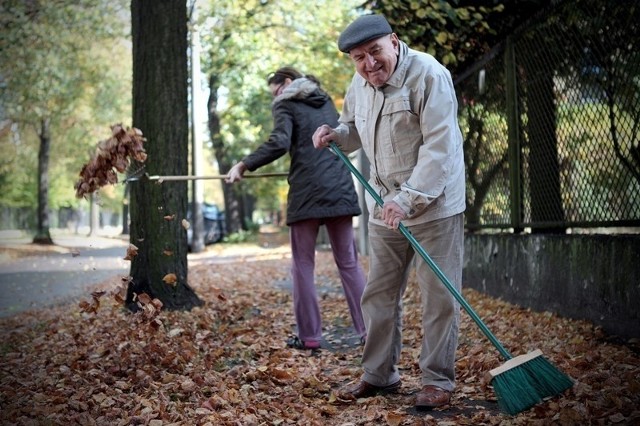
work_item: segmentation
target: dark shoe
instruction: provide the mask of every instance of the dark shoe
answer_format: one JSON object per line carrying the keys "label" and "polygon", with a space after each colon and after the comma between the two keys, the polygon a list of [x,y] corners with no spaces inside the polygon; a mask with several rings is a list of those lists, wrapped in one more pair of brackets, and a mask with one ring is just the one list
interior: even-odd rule
{"label": "dark shoe", "polygon": [[294,337],[289,338],[286,343],[288,347],[303,350],[315,350],[320,349],[320,342],[314,341],[304,341],[300,340],[297,336],[292,336]]}
{"label": "dark shoe", "polygon": [[401,385],[401,380],[387,386],[379,386],[373,385],[361,379],[358,383],[346,386],[338,391],[337,396],[342,399],[349,400],[355,400],[361,398],[365,398],[377,395],[396,393]]}
{"label": "dark shoe", "polygon": [[451,392],[433,385],[426,385],[417,393],[416,398],[415,407],[418,409],[431,409],[445,405],[449,403],[451,398]]}

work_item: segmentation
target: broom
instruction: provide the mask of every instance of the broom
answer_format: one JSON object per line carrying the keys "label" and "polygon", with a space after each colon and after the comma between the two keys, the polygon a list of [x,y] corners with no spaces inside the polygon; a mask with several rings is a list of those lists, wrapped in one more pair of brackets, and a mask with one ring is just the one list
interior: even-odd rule
{"label": "broom", "polygon": [[[422,247],[404,225],[400,222],[399,230],[407,239],[449,291],[479,327],[483,333],[507,361],[503,365],[488,372],[487,376],[493,387],[497,397],[500,408],[511,415],[521,412],[540,402],[545,398],[557,395],[574,385],[572,379],[560,371],[545,358],[539,349],[527,354],[515,357],[510,354],[487,327],[477,314]],[[363,185],[379,206],[383,206],[384,202],[335,143],[331,141],[330,146],[333,152],[339,156],[353,174]]]}

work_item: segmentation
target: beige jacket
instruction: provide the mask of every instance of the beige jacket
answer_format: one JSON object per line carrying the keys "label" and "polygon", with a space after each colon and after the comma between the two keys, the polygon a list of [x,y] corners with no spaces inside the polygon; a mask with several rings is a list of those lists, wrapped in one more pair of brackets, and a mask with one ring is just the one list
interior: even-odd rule
{"label": "beige jacket", "polygon": [[[347,92],[337,131],[338,135],[336,142],[344,152],[350,153],[362,147],[371,164],[371,175],[369,183],[385,202],[393,200],[403,208],[409,217],[402,222],[408,226],[452,216],[465,210],[465,173],[461,134],[457,119],[458,105],[451,77],[449,71],[431,56],[408,48],[404,42],[400,42],[400,52],[397,68],[385,86],[377,89],[356,73]],[[367,192],[367,203],[371,222],[384,225],[380,215],[380,209]]]}

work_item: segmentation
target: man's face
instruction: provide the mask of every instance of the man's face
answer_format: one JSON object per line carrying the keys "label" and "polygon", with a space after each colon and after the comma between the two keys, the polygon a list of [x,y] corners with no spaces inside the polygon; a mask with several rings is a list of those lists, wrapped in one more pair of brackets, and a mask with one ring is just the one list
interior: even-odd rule
{"label": "man's face", "polygon": [[352,49],[349,54],[355,64],[357,72],[366,80],[375,87],[379,87],[385,84],[394,72],[398,60],[399,44],[397,36],[393,33],[367,42]]}

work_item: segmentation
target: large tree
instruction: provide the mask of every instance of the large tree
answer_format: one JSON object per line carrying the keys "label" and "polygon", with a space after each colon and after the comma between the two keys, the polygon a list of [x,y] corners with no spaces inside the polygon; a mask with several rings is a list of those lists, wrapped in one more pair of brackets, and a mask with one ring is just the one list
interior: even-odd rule
{"label": "large tree", "polygon": [[[119,110],[125,102],[115,88],[105,95],[99,89],[124,78],[111,78],[122,66],[111,68],[114,54],[105,53],[123,37],[117,24],[123,1],[63,0],[54,2],[7,0],[0,5],[0,98],[2,102],[0,109],[0,119],[10,127],[12,135],[2,139],[9,149],[2,148],[7,157],[21,158],[27,161],[5,161],[0,172],[0,188],[4,202],[20,206],[33,205],[19,193],[34,188],[37,192],[37,222],[34,243],[52,243],[49,227],[50,193],[52,183],[49,178],[51,168],[62,163],[76,171],[69,159],[85,159],[78,152],[78,147],[96,143],[92,136],[96,127],[105,128],[104,117],[114,117],[113,112]],[[21,180],[15,177],[22,175],[22,170],[31,166],[28,162],[32,152],[37,152],[37,169],[30,169]],[[72,179],[56,179],[66,182],[68,199],[73,199]],[[37,148],[30,147],[31,135],[35,135]],[[101,102],[106,98],[116,100],[109,103]],[[6,190],[5,183],[13,189]],[[13,197],[9,193],[19,194]]]}
{"label": "large tree", "polygon": [[[142,131],[147,140],[145,147],[147,152],[146,171],[152,175],[186,175],[188,168],[188,139],[189,135],[188,114],[187,25],[187,9],[185,0],[157,0],[153,1],[133,0],[131,6],[133,53],[133,125]],[[134,311],[138,308],[137,295],[144,293],[161,301],[166,309],[188,309],[202,303],[188,284],[186,229],[183,221],[186,217],[188,195],[186,182],[167,182],[159,184],[144,179],[131,186],[131,210],[130,241],[137,249],[137,255],[132,257],[131,276],[127,294],[127,306]]]}

